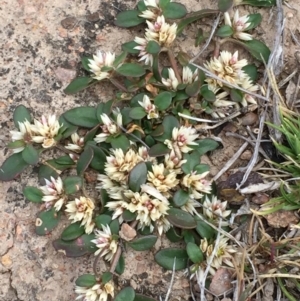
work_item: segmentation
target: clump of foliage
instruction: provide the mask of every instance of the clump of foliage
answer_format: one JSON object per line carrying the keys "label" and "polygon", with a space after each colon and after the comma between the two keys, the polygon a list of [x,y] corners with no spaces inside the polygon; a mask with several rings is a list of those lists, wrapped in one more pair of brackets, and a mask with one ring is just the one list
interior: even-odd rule
{"label": "clump of foliage", "polygon": [[[39,187],[26,186],[24,190],[25,198],[32,202],[44,204],[44,210],[38,214],[36,222],[36,233],[44,236],[57,226],[62,215],[66,213],[71,223],[53,243],[54,249],[64,251],[66,256],[74,257],[92,253],[111,263],[110,270],[100,273],[81,275],[76,282],[76,293],[85,300],[104,300],[115,295],[112,277],[114,272],[122,274],[125,268],[121,245],[125,244],[137,251],[148,250],[154,246],[159,235],[165,235],[172,242],[185,241],[185,249],[171,248],[160,250],[155,256],[156,262],[165,268],[178,270],[189,267],[192,275],[201,278],[207,268],[211,276],[223,264],[233,266],[231,259],[238,251],[237,246],[229,244],[228,238],[221,236],[216,242],[217,230],[209,224],[226,228],[231,211],[227,209],[227,203],[218,199],[209,176],[209,166],[201,163],[201,156],[217,148],[219,143],[209,138],[201,139],[194,126],[196,122],[190,117],[223,118],[233,112],[249,105],[256,105],[255,93],[259,88],[256,82],[256,68],[245,59],[240,59],[238,52],[231,53],[222,49],[222,45],[229,42],[244,46],[257,61],[268,60],[270,51],[265,44],[253,38],[251,32],[261,21],[261,14],[251,14],[240,17],[237,8],[233,16],[230,9],[232,5],[274,6],[272,0],[220,1],[218,9],[207,9],[187,14],[186,8],[182,4],[166,0],[144,0],[138,2],[136,9],[122,12],[117,16],[116,25],[126,28],[146,23],[145,35],[124,43],[120,54],[98,51],[92,58],[82,57],[82,65],[88,75],[74,79],[64,91],[69,94],[78,92],[102,81],[109,81],[120,90],[115,97],[107,102],[101,102],[95,107],[82,106],[70,109],[57,118],[53,115],[34,118],[25,106],[17,106],[13,118],[17,130],[11,131],[12,142],[7,145],[14,153],[1,165],[0,176],[1,181],[11,181],[29,166],[39,165]],[[224,24],[215,31],[216,50],[213,57],[204,64],[206,72],[196,66],[186,53],[174,53],[174,42],[190,23],[224,12]],[[135,293],[132,288],[125,288],[118,293],[114,300],[153,300]],[[90,185],[84,177],[92,170],[98,174],[96,189],[99,196],[95,199],[89,196]],[[41,155],[56,148],[55,158],[41,159]],[[208,37],[200,30],[195,42],[197,46]],[[170,66],[165,67],[160,63],[163,53],[167,54]],[[70,170],[75,170],[76,175],[70,175]]]}

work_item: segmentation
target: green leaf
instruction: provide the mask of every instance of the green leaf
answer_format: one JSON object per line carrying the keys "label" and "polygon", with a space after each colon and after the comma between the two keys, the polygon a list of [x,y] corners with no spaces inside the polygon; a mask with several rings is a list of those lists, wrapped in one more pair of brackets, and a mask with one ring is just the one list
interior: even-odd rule
{"label": "green leaf", "polygon": [[134,300],[135,301],[156,301],[155,299],[142,295],[138,294],[136,294]]}
{"label": "green leaf", "polygon": [[134,41],[130,41],[130,42],[123,43],[121,47],[123,51],[125,51],[131,54],[138,54],[140,51],[141,50],[135,49],[134,48],[140,45],[138,44]]}
{"label": "green leaf", "polygon": [[183,234],[184,241],[186,244],[191,243],[189,242],[195,243],[195,239],[192,231],[186,229],[182,231],[182,236]]}
{"label": "green leaf", "polygon": [[152,131],[151,135],[154,137],[157,137],[163,135],[164,131],[164,128],[162,124],[160,124]]}
{"label": "green leaf", "polygon": [[136,107],[132,108],[129,112],[129,117],[133,119],[134,120],[139,120],[145,117],[147,114],[144,108],[140,107]]}
{"label": "green leaf", "polygon": [[251,64],[244,66],[242,69],[248,76],[252,81],[252,82],[256,82],[258,77],[257,69],[255,65],[254,64]]}
{"label": "green leaf", "polygon": [[186,161],[181,167],[182,171],[186,174],[187,174],[191,173],[198,164],[200,164],[200,155],[198,151],[193,151],[192,153],[188,154],[184,154],[184,160],[186,160]]}
{"label": "green leaf", "polygon": [[258,26],[261,22],[262,21],[262,17],[260,13],[257,13],[253,14],[249,14],[248,17],[247,23],[251,23],[250,24],[245,30],[245,31],[248,30],[246,31],[253,29]]}
{"label": "green leaf", "polygon": [[150,157],[158,157],[163,156],[169,153],[170,151],[170,150],[165,144],[161,143],[157,143],[150,148],[148,152]]}
{"label": "green leaf", "polygon": [[243,0],[242,3],[244,5],[248,5],[262,7],[266,7],[275,6],[276,4],[276,0]]}
{"label": "green leaf", "polygon": [[125,51],[124,50],[121,54],[116,57],[113,63],[113,66],[116,68],[125,61],[127,56],[127,52]]}
{"label": "green leaf", "polygon": [[145,4],[143,0],[140,0],[137,5],[137,9],[141,12],[145,11],[146,9],[147,11],[147,6]]}
{"label": "green leaf", "polygon": [[116,267],[115,272],[120,275],[124,273],[125,267],[125,261],[123,256],[121,255],[119,259],[118,263]]}
{"label": "green leaf", "polygon": [[67,94],[74,94],[85,89],[93,83],[96,81],[93,78],[89,77],[79,77],[75,79],[64,89],[64,92]]}
{"label": "green leaf", "polygon": [[179,229],[175,227],[171,227],[166,233],[166,237],[172,242],[174,242],[172,243],[178,242],[182,240],[182,237],[179,232]]}
{"label": "green leaf", "polygon": [[81,176],[83,175],[85,171],[88,167],[92,160],[94,155],[94,153],[93,149],[89,146],[88,145],[80,156],[77,162],[76,170],[78,175]]}
{"label": "green leaf", "polygon": [[159,109],[157,110],[163,111],[167,109],[171,105],[172,99],[172,94],[170,92],[164,91],[157,95],[154,99],[154,105]]}
{"label": "green leaf", "polygon": [[30,112],[24,105],[18,105],[14,111],[13,116],[14,123],[16,128],[20,130],[19,126],[19,122],[22,123],[27,120],[29,122],[33,121],[32,120]]}
{"label": "green leaf", "polygon": [[96,283],[96,279],[95,275],[89,274],[85,274],[78,277],[75,283],[77,286],[84,287],[91,287],[95,285]]}
{"label": "green leaf", "polygon": [[200,90],[200,92],[204,99],[208,101],[208,102],[212,102],[212,103],[216,101],[216,96],[208,87],[208,85],[203,85]]}
{"label": "green leaf", "polygon": [[163,8],[163,14],[165,18],[170,19],[179,19],[185,17],[187,13],[186,7],[182,4],[174,2],[170,2],[165,6]]}
{"label": "green leaf", "polygon": [[218,7],[220,11],[224,13],[228,11],[231,8],[233,4],[233,0],[219,0],[218,3]]}
{"label": "green leaf", "polygon": [[192,148],[197,150],[200,156],[201,156],[206,153],[210,151],[215,150],[219,145],[219,143],[212,139],[206,138],[205,139],[194,141],[198,144],[197,145],[192,147]]}
{"label": "green leaf", "polygon": [[89,63],[90,58],[88,57],[82,57],[81,60],[82,65],[85,70],[90,72],[91,71],[89,66],[90,62]]}
{"label": "green leaf", "polygon": [[147,44],[146,49],[145,49],[147,53],[152,54],[158,54],[160,52],[161,48],[159,44],[155,41],[154,40],[150,40]]}
{"label": "green leaf", "polygon": [[206,172],[210,170],[210,166],[206,164],[200,164],[196,165],[193,169],[196,173],[197,174],[201,174]]}
{"label": "green leaf", "polygon": [[94,253],[96,250],[96,245],[91,241],[95,238],[95,234],[83,234],[83,235],[72,241],[65,241],[61,239],[54,240],[52,244],[56,251],[64,253],[67,257],[79,257],[88,254]]}
{"label": "green leaf", "polygon": [[[74,165],[74,161],[69,157],[71,156],[66,155],[55,159],[54,160],[56,164],[55,164],[58,169],[63,170],[66,166],[68,167],[72,167]],[[63,166],[62,167],[62,168],[59,167]]]}
{"label": "green leaf", "polygon": [[235,102],[240,103],[243,101],[244,93],[241,91],[237,89],[233,89],[233,87],[230,91],[230,96],[231,100]]}
{"label": "green leaf", "polygon": [[96,146],[91,143],[87,143],[87,145],[93,149],[94,153],[93,159],[92,160],[90,164],[91,167],[96,170],[100,172],[104,172],[105,165],[106,161],[106,155],[101,148]]}
{"label": "green leaf", "polygon": [[82,127],[91,128],[92,128],[99,124],[98,118],[97,117],[95,108],[91,107],[78,107],[70,110],[64,113],[64,118],[69,122],[74,125]]}
{"label": "green leaf", "polygon": [[22,153],[16,153],[9,157],[5,160],[0,168],[0,181],[8,181],[12,180],[20,174],[29,164],[25,162],[23,158]]}
{"label": "green leaf", "polygon": [[175,208],[171,208],[168,210],[168,214],[167,218],[170,223],[175,226],[182,229],[192,229],[196,228],[197,224],[193,216],[187,212],[180,209]]}
{"label": "green leaf", "polygon": [[270,50],[264,43],[254,39],[249,41],[243,42],[241,42],[249,52],[250,52],[253,57],[260,61],[265,61],[265,63],[268,63],[268,60],[271,52]]}
{"label": "green leaf", "polygon": [[145,70],[141,65],[133,63],[125,63],[117,69],[116,68],[116,72],[124,76],[136,77],[140,77],[144,75],[145,74]]}
{"label": "green leaf", "polygon": [[128,11],[123,11],[118,14],[116,18],[115,25],[120,27],[127,28],[131,27],[136,26],[145,22],[145,19],[140,17],[139,18],[140,12],[137,10],[126,10]]}
{"label": "green leaf", "polygon": [[85,231],[84,227],[80,225],[82,223],[80,222],[70,224],[67,228],[65,228],[61,235],[61,239],[65,241],[70,241],[74,240],[79,237],[85,233]]}
{"label": "green leaf", "polygon": [[100,123],[93,128],[87,132],[86,133],[84,137],[84,144],[85,144],[90,141],[93,141],[96,134],[100,126]]}
{"label": "green leaf", "polygon": [[231,36],[234,32],[231,26],[227,25],[223,25],[223,26],[219,28],[216,32],[216,36],[221,37],[227,37]]}
{"label": "green leaf", "polygon": [[186,250],[187,248],[187,253],[189,257],[192,262],[197,264],[202,262],[204,258],[203,259],[203,254],[199,246],[198,247],[195,243],[189,242],[187,245]]}
{"label": "green leaf", "polygon": [[33,144],[27,144],[23,151],[22,152],[22,157],[25,162],[31,165],[36,165],[38,163],[39,159],[39,152],[31,145]]}
{"label": "green leaf", "polygon": [[[46,165],[41,165],[39,169],[38,178],[39,178],[39,182],[43,185],[45,185],[45,179],[50,180],[51,176],[52,177],[56,179],[57,178],[59,174],[56,171],[56,170]],[[50,159],[49,161],[45,161],[51,166],[53,165],[51,164],[49,164]],[[51,160],[52,164],[54,161],[55,160]]]}
{"label": "green leaf", "polygon": [[192,83],[193,84],[188,84],[185,90],[185,93],[191,97],[198,95],[201,89],[202,83],[200,79],[198,79],[198,80]]}
{"label": "green leaf", "polygon": [[130,189],[134,192],[136,192],[140,191],[140,189],[141,185],[146,183],[148,170],[147,169],[145,162],[139,162],[130,172],[128,178],[128,185]]}
{"label": "green leaf", "polygon": [[110,142],[113,148],[116,149],[120,148],[125,152],[129,149],[130,145],[130,143],[129,139],[126,137],[127,136],[122,134],[112,139],[111,140]]}
{"label": "green leaf", "polygon": [[24,140],[18,140],[8,143],[7,148],[11,149],[15,149],[20,148],[22,147],[25,148],[26,144]]}
{"label": "green leaf", "polygon": [[70,123],[65,119],[63,115],[61,115],[58,120],[60,125],[62,125],[59,130],[56,139],[63,139],[67,138],[77,131],[78,127]]}
{"label": "green leaf", "polygon": [[119,221],[116,219],[112,221],[109,226],[111,230],[111,233],[114,234],[118,235],[119,234],[120,226]]}
{"label": "green leaf", "polygon": [[82,178],[77,176],[68,176],[63,180],[64,192],[67,194],[73,194],[77,192],[82,188],[83,182]]}
{"label": "green leaf", "polygon": [[204,9],[191,13],[187,14],[187,15],[184,19],[179,22],[177,29],[177,35],[181,34],[184,28],[188,25],[196,21],[205,17],[207,17],[213,14],[218,14],[219,12],[219,10],[209,9]]}
{"label": "green leaf", "polygon": [[132,212],[126,209],[122,214],[122,219],[123,217],[124,221],[129,222],[134,221],[136,219],[137,215],[137,213],[136,212]]}
{"label": "green leaf", "polygon": [[23,193],[26,199],[32,202],[37,203],[41,203],[43,202],[42,199],[44,195],[42,191],[39,189],[35,187],[30,186],[26,186],[23,190]]}
{"label": "green leaf", "polygon": [[39,235],[46,235],[50,233],[58,224],[61,216],[61,212],[56,212],[54,206],[51,210],[47,211],[40,212],[38,215],[35,223],[36,227],[36,234]]}
{"label": "green leaf", "polygon": [[196,230],[198,233],[202,238],[212,239],[215,235],[216,234],[215,230],[206,223],[203,221],[197,221],[197,225]]}
{"label": "green leaf", "polygon": [[106,284],[107,283],[113,278],[113,274],[110,272],[104,272],[101,277],[101,280],[102,284]]}
{"label": "green leaf", "polygon": [[116,296],[114,300],[115,301],[134,301],[135,295],[135,293],[132,287],[125,287],[127,288],[123,288]]}
{"label": "green leaf", "polygon": [[95,223],[98,229],[102,229],[102,225],[108,225],[110,224],[112,219],[111,216],[104,214],[100,214],[102,215],[98,215],[94,220]]}
{"label": "green leaf", "polygon": [[172,1],[170,0],[159,0],[159,7],[163,9]]}
{"label": "green leaf", "polygon": [[148,235],[150,236],[146,236],[139,238],[138,238],[132,241],[128,242],[128,245],[133,249],[137,251],[143,251],[151,249],[155,244],[157,240],[157,236],[153,235]]}
{"label": "green leaf", "polygon": [[189,194],[188,192],[181,189],[177,190],[173,197],[173,201],[175,206],[178,207],[184,206],[188,201],[189,199]]}
{"label": "green leaf", "polygon": [[175,257],[176,259],[175,266],[175,270],[181,270],[186,268],[187,267],[188,259],[188,255],[186,251],[186,250],[174,248],[165,248],[167,249],[160,250],[155,256],[155,260],[159,265],[168,270],[173,270],[173,268]]}

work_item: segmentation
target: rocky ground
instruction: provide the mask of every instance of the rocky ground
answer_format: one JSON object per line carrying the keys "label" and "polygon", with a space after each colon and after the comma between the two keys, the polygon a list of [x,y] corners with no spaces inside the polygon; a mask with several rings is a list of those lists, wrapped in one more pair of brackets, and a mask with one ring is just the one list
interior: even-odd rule
{"label": "rocky ground", "polygon": [[[72,96],[64,95],[63,89],[80,71],[79,61],[82,54],[91,55],[97,49],[119,52],[121,43],[131,40],[137,31],[117,28],[113,24],[116,14],[120,11],[134,6],[135,1],[106,0],[0,0],[0,26],[1,52],[0,77],[0,163],[10,154],[5,146],[10,139],[9,133],[14,127],[12,117],[15,107],[22,104],[29,108],[36,117],[42,114],[61,114],[67,109],[81,105],[94,105],[113,96],[114,87],[104,84]],[[34,232],[35,215],[39,211],[39,207],[26,201],[21,190],[27,185],[37,185],[35,169],[26,171],[21,177],[13,181],[0,184],[0,285],[0,301],[34,301],[45,300],[66,301],[75,300],[74,282],[78,275],[92,271],[93,256],[75,259],[70,259],[55,251],[51,243],[61,232],[62,225],[47,237],[39,237]],[[165,241],[159,241],[151,252],[143,253],[127,252],[126,259],[128,266],[124,275],[118,280],[120,287],[129,284],[138,291],[156,297],[166,294],[171,275],[162,270],[153,260],[153,254],[159,249],[166,246]],[[294,55],[300,48],[291,38],[291,30],[299,39],[300,35],[300,3],[296,0],[289,0],[288,4],[291,8],[285,6],[284,13],[286,18],[284,34],[284,65],[280,78],[284,78],[300,66]],[[234,138],[225,138],[223,149],[216,152],[207,160],[212,167],[212,175],[216,174],[241,145],[240,141]],[[257,38],[263,40],[272,48],[275,37],[275,22],[276,10],[249,8],[249,12],[259,12],[263,14],[264,23],[257,30]],[[179,272],[175,278],[174,288],[172,292],[171,301],[188,300],[188,281]],[[186,5],[189,11],[212,7],[216,7],[216,0],[183,0],[179,2]],[[185,37],[180,38],[180,47],[192,55],[198,51],[191,43],[191,38],[196,30],[196,26],[191,26]],[[246,165],[248,157],[238,162],[238,166]],[[208,57],[209,49],[200,60]],[[211,24],[212,20],[207,20],[207,24]],[[103,261],[100,266],[104,269]]]}

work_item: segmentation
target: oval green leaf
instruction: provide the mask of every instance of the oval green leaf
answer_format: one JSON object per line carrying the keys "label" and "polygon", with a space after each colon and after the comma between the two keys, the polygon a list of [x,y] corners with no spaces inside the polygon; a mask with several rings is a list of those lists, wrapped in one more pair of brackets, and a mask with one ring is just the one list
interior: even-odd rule
{"label": "oval green leaf", "polygon": [[187,253],[189,257],[192,262],[197,264],[202,262],[204,258],[203,259],[203,254],[199,246],[198,247],[195,243],[189,242],[186,247]]}
{"label": "oval green leaf", "polygon": [[135,293],[132,287],[127,287],[123,289],[116,295],[114,301],[134,301],[135,295]]}
{"label": "oval green leaf", "polygon": [[56,212],[54,206],[51,210],[47,211],[40,212],[37,217],[35,225],[36,225],[36,234],[39,235],[46,235],[50,233],[58,224],[61,216],[61,212]]}
{"label": "oval green leaf", "polygon": [[155,41],[154,40],[150,40],[147,44],[146,49],[145,49],[147,53],[152,54],[157,54],[159,53],[161,49],[159,44]]}
{"label": "oval green leaf", "polygon": [[91,287],[96,284],[96,279],[95,275],[89,274],[85,274],[78,277],[75,282],[76,285],[82,287]]}
{"label": "oval green leaf", "polygon": [[237,89],[231,89],[230,92],[230,96],[231,100],[235,102],[240,103],[243,101],[244,93],[241,91]]}
{"label": "oval green leaf", "polygon": [[189,194],[188,192],[181,189],[178,189],[174,195],[173,200],[175,206],[178,207],[184,206],[188,201],[189,199]]}
{"label": "oval green leaf", "polygon": [[124,221],[129,222],[134,221],[136,219],[137,215],[137,213],[136,212],[132,212],[126,209],[122,214],[122,219],[123,217]]}
{"label": "oval green leaf", "polygon": [[29,122],[33,121],[32,120],[31,115],[28,109],[23,105],[18,105],[14,111],[13,116],[14,123],[16,128],[19,129],[19,122],[22,123],[27,120]]}
{"label": "oval green leaf", "polygon": [[154,104],[158,109],[158,110],[162,111],[168,109],[172,102],[172,94],[170,92],[164,91],[166,92],[162,92],[154,98]]}
{"label": "oval green leaf", "polygon": [[140,107],[136,107],[132,108],[129,112],[129,117],[134,120],[139,120],[145,117],[147,114],[144,108]]}
{"label": "oval green leaf", "polygon": [[123,51],[126,51],[131,54],[137,54],[141,51],[137,49],[134,48],[140,45],[138,44],[134,41],[130,41],[130,42],[123,43],[121,47]]}
{"label": "oval green leaf", "polygon": [[8,181],[12,180],[20,174],[29,164],[25,162],[23,158],[22,153],[16,153],[9,157],[5,160],[0,168],[0,181]]}
{"label": "oval green leaf", "polygon": [[36,165],[38,163],[39,159],[39,153],[31,144],[27,144],[22,153],[23,160],[27,163],[31,165]]}
{"label": "oval green leaf", "polygon": [[73,194],[79,191],[81,188],[83,184],[83,181],[81,177],[75,176],[68,176],[70,177],[66,177],[63,181],[64,190],[66,194]]}
{"label": "oval green leaf", "polygon": [[182,229],[192,229],[196,228],[197,224],[193,216],[187,212],[180,209],[175,208],[171,208],[168,210],[168,214],[167,218],[170,223],[175,226]]}
{"label": "oval green leaf", "polygon": [[197,145],[196,145],[191,148],[196,149],[200,156],[201,156],[209,151],[215,150],[219,145],[219,143],[212,139],[207,138],[200,140],[198,140],[196,141]]}
{"label": "oval green leaf", "polygon": [[186,251],[186,250],[175,248],[169,248],[161,250],[155,255],[155,260],[159,265],[168,270],[173,270],[173,268],[175,257],[176,259],[175,266],[175,270],[181,270],[186,268],[187,267],[188,259],[188,255]]}
{"label": "oval green leaf", "polygon": [[246,31],[253,29],[258,26],[261,22],[262,21],[262,17],[260,13],[257,13],[253,14],[249,14],[248,17],[247,23],[251,23],[250,24],[245,30],[245,31],[248,30]]}
{"label": "oval green leaf", "polygon": [[145,19],[140,17],[139,16],[140,12],[137,10],[128,10],[119,13],[116,18],[115,25],[119,26],[120,27],[127,28],[131,27],[136,26],[145,22]]}
{"label": "oval green leaf", "polygon": [[65,241],[70,241],[74,240],[79,237],[85,233],[85,231],[84,227],[80,225],[80,222],[70,224],[67,228],[65,228],[61,235],[61,239]]}
{"label": "oval green leaf", "polygon": [[130,172],[128,178],[128,185],[130,189],[134,192],[136,192],[140,191],[140,189],[141,185],[146,183],[148,170],[147,169],[147,164],[146,166],[145,162],[139,162]]}
{"label": "oval green leaf", "polygon": [[249,41],[243,42],[242,43],[245,47],[251,54],[253,57],[260,61],[265,61],[265,63],[268,63],[268,60],[271,52],[270,50],[264,43],[254,39]]}
{"label": "oval green leaf", "polygon": [[204,238],[210,239],[214,237],[216,233],[216,231],[206,223],[203,221],[197,221],[197,225],[196,230],[201,237]]}
{"label": "oval green leaf", "polygon": [[64,118],[69,122],[74,125],[82,127],[91,128],[95,127],[99,122],[96,115],[96,111],[95,108],[91,107],[78,107],[70,110],[64,113]]}
{"label": "oval green leaf", "polygon": [[117,149],[119,148],[123,150],[123,152],[126,152],[130,146],[130,142],[126,135],[121,134],[121,135],[118,136],[111,139],[110,142],[112,146],[112,148]]}
{"label": "oval green leaf", "polygon": [[102,284],[106,284],[108,282],[112,279],[113,275],[111,272],[104,272],[101,277],[101,280]]}
{"label": "oval green leaf", "polygon": [[77,174],[80,176],[82,176],[85,171],[88,167],[92,160],[94,155],[94,153],[93,149],[89,146],[88,145],[80,156],[77,162],[76,171],[77,169]]}
{"label": "oval green leaf", "polygon": [[170,19],[179,19],[185,17],[187,13],[186,7],[182,4],[174,2],[171,2],[169,3],[163,7],[163,14],[165,18]]}
{"label": "oval green leaf", "polygon": [[140,77],[145,74],[145,70],[141,65],[133,63],[125,63],[117,69],[116,68],[116,72],[124,76],[136,77]]}
{"label": "oval green leaf", "polygon": [[224,13],[228,11],[231,8],[233,4],[233,0],[219,0],[218,3],[218,7],[220,11]]}
{"label": "oval green leaf", "polygon": [[171,227],[166,233],[166,237],[172,242],[178,242],[182,240],[182,236],[180,234],[180,229],[179,229],[175,227]]}
{"label": "oval green leaf", "polygon": [[163,156],[169,153],[170,151],[170,150],[165,144],[161,143],[157,143],[150,148],[148,152],[150,157],[158,157]]}
{"label": "oval green leaf", "polygon": [[223,25],[223,26],[219,28],[216,32],[216,35],[219,37],[227,37],[231,36],[234,32],[231,26],[227,25]]}
{"label": "oval green leaf", "polygon": [[208,101],[209,102],[215,102],[216,100],[216,96],[208,87],[208,85],[205,85],[201,87],[200,92],[204,99]]}
{"label": "oval green leaf", "polygon": [[35,187],[30,186],[26,186],[23,190],[23,193],[26,199],[34,203],[39,203],[43,202],[42,199],[44,195],[42,191],[39,189]]}
{"label": "oval green leaf", "polygon": [[102,215],[98,215],[94,220],[95,223],[98,229],[102,229],[102,226],[105,225],[109,225],[112,219],[111,216],[104,214],[100,214]]}
{"label": "oval green leaf", "polygon": [[115,270],[116,273],[120,275],[124,273],[125,267],[125,261],[123,256],[121,255]]}
{"label": "oval green leaf", "polygon": [[79,77],[75,79],[64,89],[64,92],[67,94],[74,94],[85,89],[93,83],[96,81],[93,78],[89,77]]}
{"label": "oval green leaf", "polygon": [[153,235],[148,235],[150,236],[144,236],[140,238],[138,238],[132,241],[128,242],[128,245],[132,248],[137,251],[143,251],[151,249],[155,244],[157,240],[157,236]]}

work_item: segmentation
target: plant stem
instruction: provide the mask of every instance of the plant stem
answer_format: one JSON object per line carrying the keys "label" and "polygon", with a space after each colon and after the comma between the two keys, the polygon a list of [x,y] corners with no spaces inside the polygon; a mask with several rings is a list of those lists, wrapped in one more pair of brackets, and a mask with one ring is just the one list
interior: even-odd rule
{"label": "plant stem", "polygon": [[67,154],[73,154],[74,156],[78,156],[78,153],[72,151],[68,149],[67,149],[64,147],[60,145],[55,145],[56,148],[62,151]]}
{"label": "plant stem", "polygon": [[174,54],[171,49],[168,49],[167,51],[168,55],[171,65],[171,66],[175,73],[175,75],[179,83],[183,82],[181,80],[181,76],[180,76],[176,61],[174,55]]}
{"label": "plant stem", "polygon": [[121,249],[120,245],[119,245],[115,254],[112,260],[111,266],[109,271],[112,273],[114,273],[115,270],[119,260],[122,253],[122,249]]}
{"label": "plant stem", "polygon": [[120,82],[113,78],[111,78],[109,79],[112,84],[116,87],[122,91],[127,92],[128,92],[125,86],[123,86]]}

